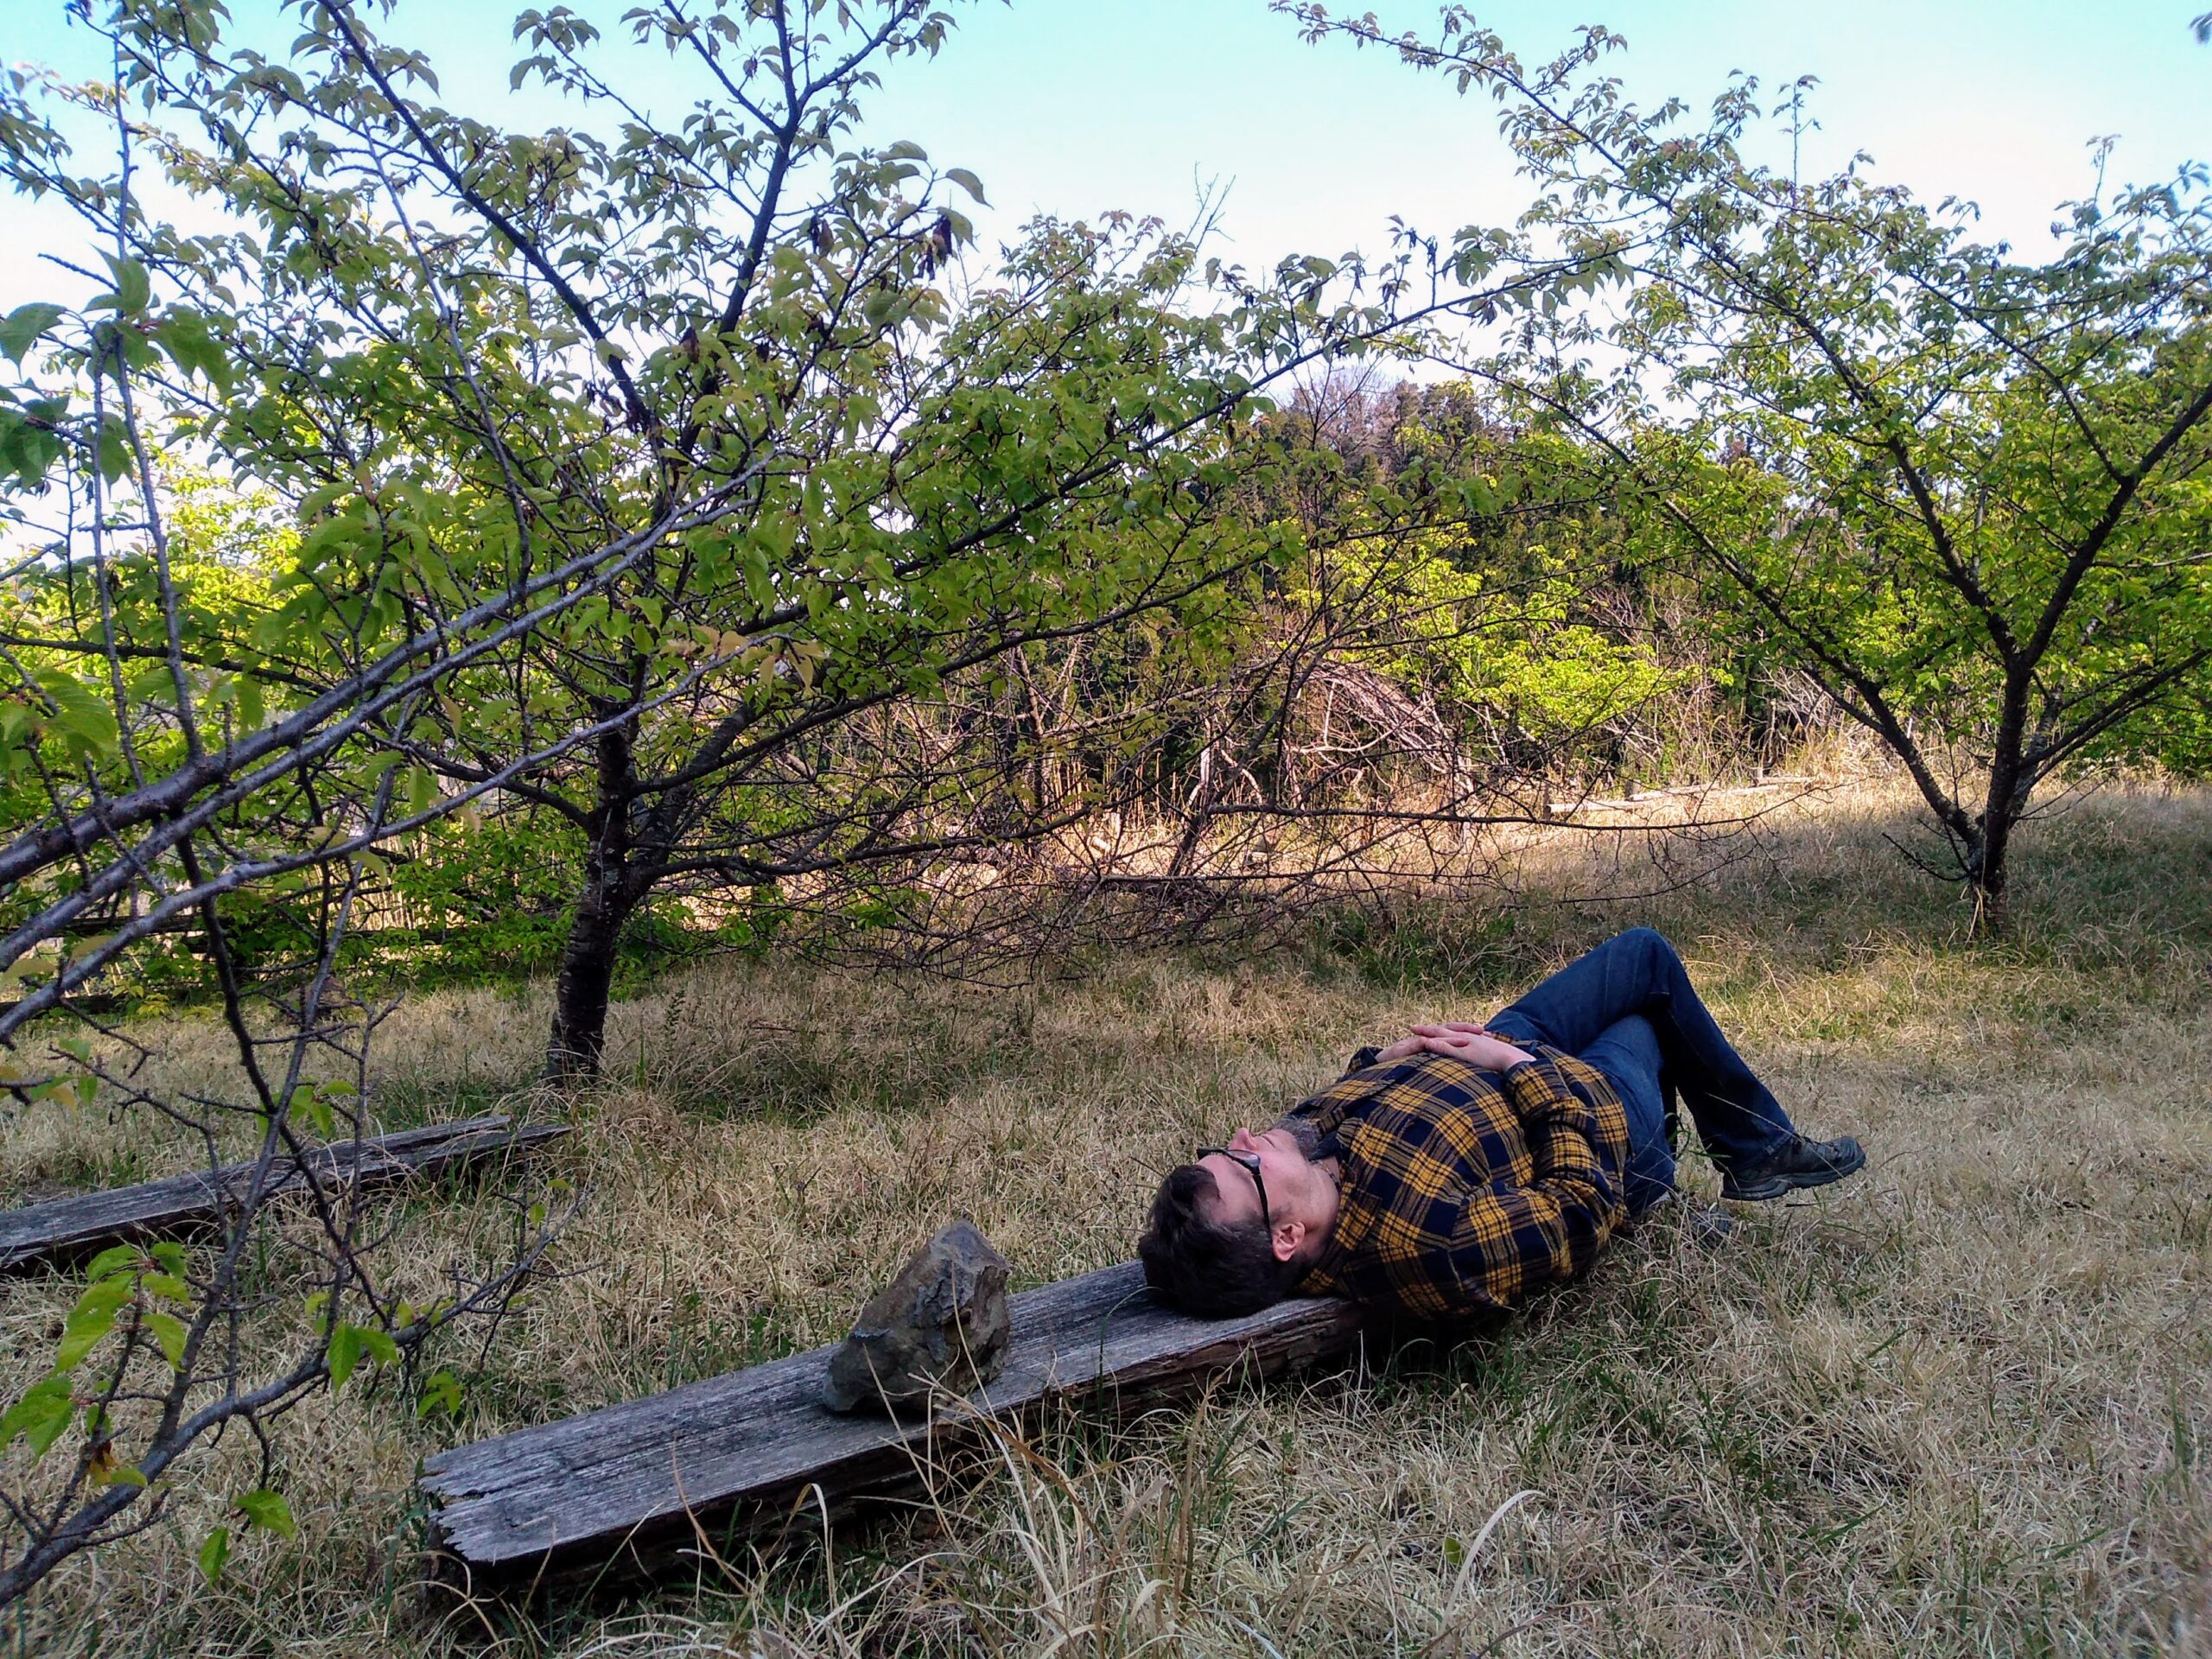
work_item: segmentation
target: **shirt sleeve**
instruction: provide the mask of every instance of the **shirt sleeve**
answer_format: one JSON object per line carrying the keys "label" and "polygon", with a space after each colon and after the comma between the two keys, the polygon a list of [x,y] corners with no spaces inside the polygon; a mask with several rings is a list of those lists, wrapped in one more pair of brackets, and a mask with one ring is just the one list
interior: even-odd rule
{"label": "shirt sleeve", "polygon": [[1504,1088],[1522,1125],[1534,1168],[1526,1186],[1502,1183],[1470,1194],[1450,1251],[1461,1291],[1471,1309],[1503,1309],[1537,1287],[1569,1279],[1587,1268],[1621,1219],[1624,1203],[1595,1148],[1595,1116],[1548,1058],[1514,1066],[1503,1075]]}

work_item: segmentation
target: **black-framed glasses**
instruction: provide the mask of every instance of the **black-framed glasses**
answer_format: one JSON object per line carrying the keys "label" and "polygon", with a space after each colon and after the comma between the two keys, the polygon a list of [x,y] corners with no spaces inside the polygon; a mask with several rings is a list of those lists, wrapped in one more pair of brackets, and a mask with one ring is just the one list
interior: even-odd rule
{"label": "black-framed glasses", "polygon": [[1271,1235],[1272,1224],[1268,1198],[1262,1173],[1262,1162],[1258,1154],[1223,1147],[1209,1147],[1198,1148],[1194,1157],[1200,1159],[1211,1155],[1221,1155],[1244,1168],[1252,1177],[1262,1209],[1263,1227]]}

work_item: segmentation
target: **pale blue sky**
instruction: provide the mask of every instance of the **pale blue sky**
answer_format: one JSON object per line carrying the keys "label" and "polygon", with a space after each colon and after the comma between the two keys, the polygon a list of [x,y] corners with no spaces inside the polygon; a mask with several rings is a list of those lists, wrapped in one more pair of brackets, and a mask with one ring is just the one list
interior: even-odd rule
{"label": "pale blue sky", "polygon": [[[1394,212],[1434,232],[1510,218],[1525,195],[1495,134],[1493,109],[1375,51],[1302,45],[1290,22],[1254,0],[991,0],[953,6],[961,25],[938,60],[895,65],[874,105],[874,137],[916,138],[941,165],[967,165],[982,176],[995,207],[981,218],[986,237],[1004,233],[1034,211],[1083,217],[1112,207],[1187,221],[1202,184],[1225,186],[1224,252],[1257,266],[1290,251],[1381,251]],[[2087,188],[2090,138],[2118,134],[2112,176],[2144,181],[2212,153],[2212,50],[2196,44],[2188,24],[2209,0],[1510,0],[1476,9],[1528,61],[1550,55],[1580,21],[1605,21],[1630,42],[1611,64],[1642,102],[1679,92],[1701,108],[1738,68],[1776,88],[1802,73],[1820,76],[1805,170],[1830,170],[1856,149],[1872,152],[1881,175],[1931,198],[1955,193],[1981,202],[1988,234],[2034,246],[2057,202]],[[550,122],[550,107],[507,93],[509,4],[475,0],[400,0],[383,34],[425,43],[442,76],[445,102],[495,121]],[[45,61],[73,76],[100,72],[86,31],[63,24],[61,0],[0,0],[0,60]],[[0,249],[0,308],[66,289],[35,256],[79,239],[50,212],[21,212]],[[273,0],[231,0],[246,26],[277,27]],[[1434,6],[1380,7],[1392,27],[1427,25]],[[571,0],[576,10],[613,23],[628,0]],[[650,56],[649,99],[673,103],[662,60]]]}

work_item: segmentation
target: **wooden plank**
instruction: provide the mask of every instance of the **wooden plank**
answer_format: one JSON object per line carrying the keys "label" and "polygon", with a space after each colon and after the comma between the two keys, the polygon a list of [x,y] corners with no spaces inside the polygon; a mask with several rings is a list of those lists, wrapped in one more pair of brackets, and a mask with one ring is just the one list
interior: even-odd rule
{"label": "wooden plank", "polygon": [[[957,1414],[933,1423],[830,1413],[817,1399],[832,1348],[827,1347],[437,1454],[425,1463],[422,1487],[438,1506],[431,1518],[435,1569],[475,1589],[511,1589],[584,1573],[647,1576],[695,1541],[695,1523],[718,1538],[779,1522],[798,1498],[843,1513],[857,1500],[911,1482],[919,1459],[963,1438]],[[1020,1421],[1056,1398],[1118,1407],[1187,1395],[1231,1369],[1264,1376],[1348,1349],[1359,1334],[1358,1310],[1340,1300],[1294,1299],[1242,1319],[1206,1322],[1173,1313],[1154,1300],[1131,1262],[1026,1292],[1012,1299],[1013,1348],[1007,1370],[974,1404],[999,1420]]]}
{"label": "wooden plank", "polygon": [[[126,1187],[68,1197],[0,1212],[0,1271],[88,1255],[109,1245],[207,1225],[238,1207],[251,1182],[253,1165],[242,1163]],[[568,1132],[563,1126],[539,1125],[515,1128],[505,1116],[494,1115],[327,1146],[310,1156],[308,1173],[289,1160],[279,1166],[272,1194],[301,1190],[310,1177],[321,1184],[372,1190],[391,1185],[416,1175],[458,1167],[509,1154],[523,1154]]]}

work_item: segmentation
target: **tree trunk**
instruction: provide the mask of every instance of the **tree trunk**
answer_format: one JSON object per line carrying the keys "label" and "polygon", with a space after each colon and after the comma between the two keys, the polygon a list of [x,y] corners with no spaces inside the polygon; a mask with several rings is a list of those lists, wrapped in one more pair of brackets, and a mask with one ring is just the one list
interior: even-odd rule
{"label": "tree trunk", "polygon": [[556,981],[545,1070],[548,1081],[565,1085],[589,1083],[599,1076],[619,940],[624,925],[644,896],[649,882],[640,882],[631,867],[632,752],[627,732],[617,728],[599,740],[599,801],[588,825],[588,842],[582,881]]}
{"label": "tree trunk", "polygon": [[1973,906],[1972,930],[1974,933],[2002,933],[2005,919],[2004,905],[2007,872],[2006,860],[2011,824],[2000,818],[1995,822],[1983,821],[1966,847],[1962,865],[1968,899]]}
{"label": "tree trunk", "polygon": [[1974,906],[1974,931],[1999,933],[2005,931],[2010,836],[2027,809],[2036,778],[2035,770],[2023,763],[2016,738],[2009,746],[2003,740],[2011,734],[2000,732],[2000,745],[1993,759],[1987,795],[1963,860],[1969,899]]}
{"label": "tree trunk", "polygon": [[[625,901],[620,870],[614,870],[610,882],[588,874],[564,950],[556,986],[554,1011],[545,1067],[548,1080],[565,1086],[595,1081],[600,1070],[620,929],[634,905]],[[594,846],[592,863],[600,850]]]}

